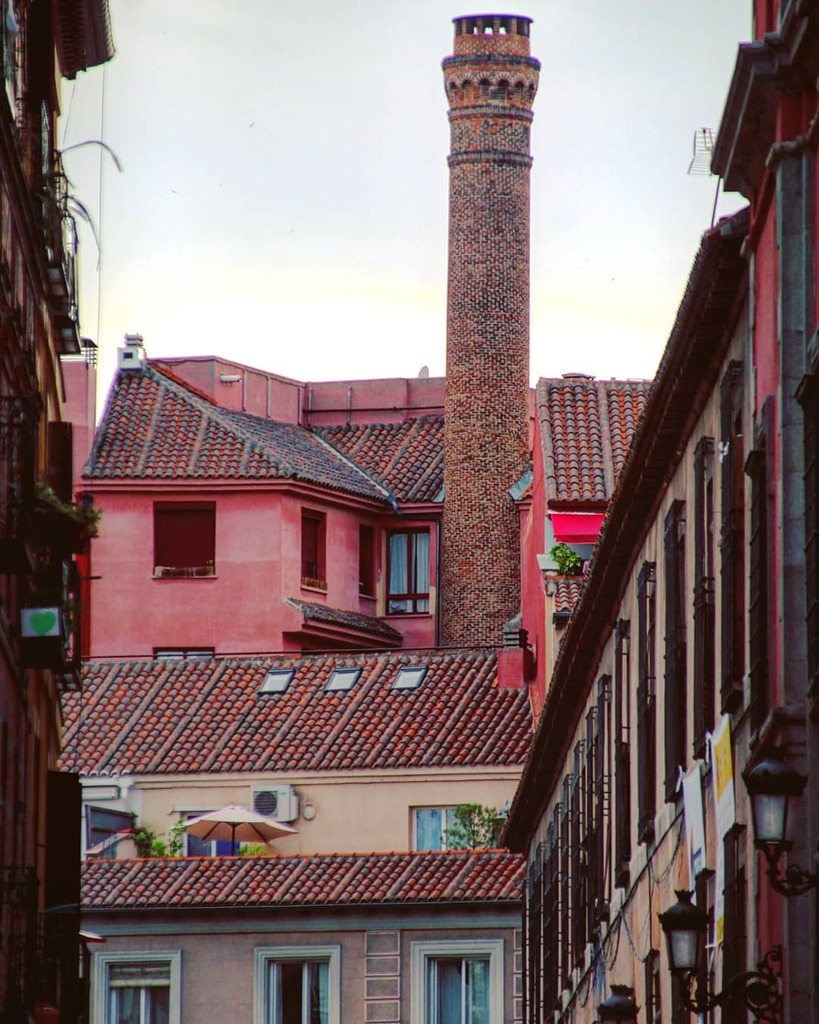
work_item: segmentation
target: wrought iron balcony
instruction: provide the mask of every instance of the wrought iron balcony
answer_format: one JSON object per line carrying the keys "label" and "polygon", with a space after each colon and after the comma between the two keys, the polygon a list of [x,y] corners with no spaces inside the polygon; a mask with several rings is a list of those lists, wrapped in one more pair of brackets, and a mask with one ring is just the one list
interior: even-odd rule
{"label": "wrought iron balcony", "polygon": [[0,901],[2,925],[0,936],[5,954],[0,971],[0,1019],[11,1022],[26,1021],[28,1012],[33,1008],[37,981],[37,882],[35,870],[29,867],[0,866]]}
{"label": "wrought iron balcony", "polygon": [[34,503],[34,454],[38,415],[32,401],[19,397],[3,395],[0,399],[0,573],[21,573],[28,568],[25,533],[31,520]]}

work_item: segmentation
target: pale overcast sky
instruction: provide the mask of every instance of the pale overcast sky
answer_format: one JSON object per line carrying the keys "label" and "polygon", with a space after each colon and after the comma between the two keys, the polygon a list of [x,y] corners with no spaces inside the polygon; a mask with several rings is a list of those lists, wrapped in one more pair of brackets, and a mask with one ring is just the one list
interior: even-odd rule
{"label": "pale overcast sky", "polygon": [[[89,233],[82,234],[82,333],[99,341],[105,386],[125,332],[143,333],[148,355],[218,354],[303,380],[416,375],[424,364],[434,376],[444,372],[449,124],[439,61],[452,52],[452,17],[479,11],[446,0],[111,0],[116,56],[110,64],[63,85],[61,147],[102,136],[123,162],[121,174],[92,147],[67,152],[64,160],[76,194],[95,216],[101,238],[101,258]],[[695,129],[718,125],[739,42],[750,37],[750,0],[574,0],[562,3],[529,0],[513,10],[532,17],[532,53],[543,62],[532,136],[532,379],[574,371],[621,377],[652,376],[666,341],[702,231],[709,227],[717,179],[687,175]],[[740,207],[741,196],[721,197],[719,215]]]}

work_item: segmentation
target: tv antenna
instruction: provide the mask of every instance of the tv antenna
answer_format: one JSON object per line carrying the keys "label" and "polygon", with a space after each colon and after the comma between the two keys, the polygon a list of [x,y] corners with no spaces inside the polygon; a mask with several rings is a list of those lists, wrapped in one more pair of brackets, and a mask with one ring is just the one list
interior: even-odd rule
{"label": "tv antenna", "polygon": [[[686,173],[691,176],[714,176],[711,167],[711,161],[714,148],[714,130],[703,126],[695,131],[693,141],[693,154]],[[718,176],[712,212],[711,227],[714,226],[721,180]]]}

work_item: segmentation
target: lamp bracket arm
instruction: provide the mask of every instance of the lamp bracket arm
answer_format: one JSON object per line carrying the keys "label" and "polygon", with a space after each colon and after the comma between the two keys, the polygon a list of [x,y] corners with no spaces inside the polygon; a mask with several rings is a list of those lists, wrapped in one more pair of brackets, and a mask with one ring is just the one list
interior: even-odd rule
{"label": "lamp bracket arm", "polygon": [[765,847],[763,851],[768,864],[767,873],[772,888],[778,893],[787,897],[802,895],[814,889],[819,889],[819,871],[813,872],[807,871],[796,864],[789,863],[783,872],[780,864],[782,853],[790,844],[784,845],[779,851],[774,851]]}
{"label": "lamp bracket arm", "polygon": [[712,995],[698,993],[695,997],[691,990],[698,977],[694,974],[683,980],[683,1000],[688,1010],[699,1015],[708,1013],[714,1008],[743,1003],[751,1012],[757,1024],[782,1024],[782,999],[780,987],[782,947],[778,945],[771,948],[757,965],[757,970],[747,971],[737,975],[718,993]]}

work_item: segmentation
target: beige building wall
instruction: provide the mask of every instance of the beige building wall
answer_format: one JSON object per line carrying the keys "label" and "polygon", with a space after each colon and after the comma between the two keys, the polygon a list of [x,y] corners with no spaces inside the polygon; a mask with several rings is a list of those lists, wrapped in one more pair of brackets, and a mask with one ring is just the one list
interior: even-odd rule
{"label": "beige building wall", "polygon": [[521,767],[483,767],[398,770],[358,771],[331,773],[295,773],[286,775],[242,774],[145,776],[83,779],[85,805],[135,812],[138,824],[149,827],[162,837],[182,817],[232,804],[252,806],[254,790],[293,785],[298,798],[298,816],[289,823],[299,831],[297,835],[277,840],[272,849],[281,854],[358,853],[404,851],[414,848],[414,808],[455,806],[464,803],[476,803],[500,809],[513,798]]}
{"label": "beige building wall", "polygon": [[[612,609],[610,621],[626,620],[630,625],[630,638],[624,658],[622,716],[625,728],[620,739],[628,746],[630,809],[619,805],[615,781],[614,722],[616,635],[612,627],[599,662],[595,680],[578,711],[574,733],[566,737],[559,756],[564,762],[564,777],[557,779],[529,848],[528,861],[537,861],[539,844],[547,845],[549,825],[565,801],[564,778],[572,779],[575,751],[586,743],[587,714],[600,711],[597,680],[608,677],[608,695],[605,705],[605,772],[608,779],[608,808],[604,828],[605,871],[603,899],[608,911],[601,927],[605,984],[600,990],[600,957],[591,943],[561,988],[560,1003],[564,1017],[574,1024],[590,1024],[597,1019],[597,1006],[616,983],[633,987],[637,1006],[646,1007],[651,961],[657,959],[663,1021],[671,1016],[672,981],[666,960],[665,942],[657,915],[676,902],[675,890],[696,888],[689,869],[681,787],[674,800],[666,803],[665,776],[664,595],[666,591],[663,523],[674,501],[685,501],[686,558],[682,605],[687,643],[686,660],[687,721],[684,772],[700,765],[706,840],[706,871],[702,876],[712,906],[716,895],[715,875],[717,847],[712,771],[708,759],[695,761],[693,753],[694,605],[694,452],[700,437],[714,438],[714,603],[718,625],[722,583],[719,568],[720,438],[719,389],[717,385],[695,423],[645,535],[639,555],[633,563],[619,608]],[[656,623],[655,660],[656,754],[654,759],[656,808],[653,841],[639,843],[637,832],[638,757],[637,728],[638,644],[638,575],[644,562],[655,563]],[[734,770],[737,822],[744,833],[739,843],[738,861],[749,866],[755,862],[746,789],[738,780],[736,765],[747,761],[749,688],[746,674],[743,706],[733,719],[735,759]],[[717,381],[721,380],[730,360],[745,360],[743,423],[752,424],[749,340],[747,316],[742,316]],[[617,875],[621,865],[614,863],[616,821],[629,813],[632,854],[618,886]],[[715,723],[720,721],[721,633],[717,625],[715,639]],[[716,990],[722,985],[722,946],[711,954],[710,964]],[[750,899],[746,935],[753,938],[757,931]],[[742,464],[752,446],[751,439],[744,437]],[[745,538],[750,536],[746,502]],[[748,604],[746,565],[745,609]]]}

